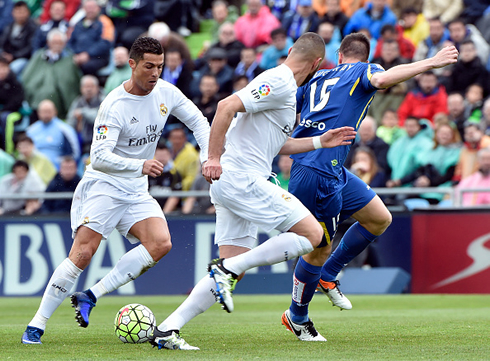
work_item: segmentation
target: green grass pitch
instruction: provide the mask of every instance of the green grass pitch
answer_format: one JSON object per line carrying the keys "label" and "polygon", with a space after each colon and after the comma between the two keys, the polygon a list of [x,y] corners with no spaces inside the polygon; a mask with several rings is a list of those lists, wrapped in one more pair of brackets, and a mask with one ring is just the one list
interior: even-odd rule
{"label": "green grass pitch", "polygon": [[67,299],[54,314],[42,339],[44,345],[24,345],[19,341],[23,332],[38,306],[40,298],[0,298],[0,360],[191,360],[490,360],[490,295],[403,295],[349,296],[354,306],[353,310],[341,312],[329,304],[326,297],[319,294],[314,297],[309,313],[319,332],[327,338],[329,342],[301,342],[281,325],[280,317],[289,304],[289,295],[239,295],[235,296],[235,312],[227,315],[217,304],[184,327],[181,334],[192,345],[200,347],[202,351],[185,351],[157,350],[147,344],[124,344],[115,337],[113,329],[113,319],[120,307],[133,302],[145,304],[154,312],[158,324],[184,300],[184,296],[133,296],[129,297],[109,296],[100,299],[91,316],[89,327],[85,330],[76,326],[73,310]]}

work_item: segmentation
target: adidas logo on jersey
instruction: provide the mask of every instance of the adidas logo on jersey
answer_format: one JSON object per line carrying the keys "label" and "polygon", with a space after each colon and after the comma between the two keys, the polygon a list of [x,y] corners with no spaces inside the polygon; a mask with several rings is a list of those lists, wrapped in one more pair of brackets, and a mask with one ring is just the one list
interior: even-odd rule
{"label": "adidas logo on jersey", "polygon": [[138,120],[133,116],[131,120],[130,119],[130,124],[135,124],[139,122],[139,120]]}

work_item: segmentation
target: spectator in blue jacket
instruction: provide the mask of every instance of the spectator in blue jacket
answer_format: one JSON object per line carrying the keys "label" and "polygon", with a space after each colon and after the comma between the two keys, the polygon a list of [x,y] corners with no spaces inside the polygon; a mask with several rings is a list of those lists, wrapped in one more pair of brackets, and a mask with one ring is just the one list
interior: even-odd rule
{"label": "spectator in blue jacket", "polygon": [[112,22],[106,16],[102,23],[100,13],[101,9],[95,0],[86,0],[83,5],[86,14],[84,18],[76,24],[69,40],[68,46],[74,53],[74,62],[77,64],[84,74],[96,75],[97,71],[106,66],[109,62],[111,49],[113,45],[114,37],[114,28]]}
{"label": "spectator in blue jacket", "polygon": [[365,7],[358,10],[354,13],[344,29],[344,36],[353,32],[357,32],[366,27],[370,32],[373,38],[377,40],[380,36],[380,32],[382,27],[387,24],[396,25],[397,21],[396,15],[391,10],[387,4],[387,0],[372,0],[372,2],[368,3]]}
{"label": "spectator in blue jacket", "polygon": [[271,31],[271,35],[272,43],[263,53],[260,65],[261,68],[265,70],[270,69],[278,65],[278,60],[283,56],[287,56],[290,48],[293,44],[292,39],[287,36],[286,30],[282,28],[279,28]]}
{"label": "spectator in blue jacket", "polygon": [[0,0],[0,34],[6,26],[10,23],[12,22],[12,8],[13,4],[12,0]]}
{"label": "spectator in blue jacket", "polygon": [[286,13],[283,18],[282,23],[282,27],[286,29],[287,33],[295,42],[300,36],[306,32],[317,32],[320,21],[317,13],[313,10],[312,5],[312,0],[299,0],[297,3],[296,10],[291,10]]}

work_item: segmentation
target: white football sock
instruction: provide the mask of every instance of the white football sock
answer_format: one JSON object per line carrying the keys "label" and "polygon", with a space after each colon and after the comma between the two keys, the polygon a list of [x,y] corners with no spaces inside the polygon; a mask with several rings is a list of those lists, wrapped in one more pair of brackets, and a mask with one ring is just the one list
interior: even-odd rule
{"label": "white football sock", "polygon": [[43,330],[45,329],[47,321],[70,292],[77,279],[83,270],[76,267],[70,259],[66,258],[55,270],[49,281],[40,304],[39,308],[34,317],[28,325],[39,328]]}
{"label": "white football sock", "polygon": [[193,318],[209,309],[216,301],[216,284],[213,278],[212,278],[207,275],[199,281],[185,301],[170,315],[158,326],[158,329],[162,331],[175,330],[179,330]]}
{"label": "white football sock", "polygon": [[285,261],[309,253],[314,249],[310,242],[306,237],[290,232],[286,232],[275,236],[269,239],[260,245],[253,249],[240,255],[234,257],[228,258],[223,261],[223,266],[228,270],[238,275],[251,268],[266,265],[270,265]]}
{"label": "white football sock", "polygon": [[121,257],[113,269],[95,285],[90,289],[97,299],[104,295],[113,291],[138,277],[156,264],[152,257],[143,245],[140,245],[129,251]]}

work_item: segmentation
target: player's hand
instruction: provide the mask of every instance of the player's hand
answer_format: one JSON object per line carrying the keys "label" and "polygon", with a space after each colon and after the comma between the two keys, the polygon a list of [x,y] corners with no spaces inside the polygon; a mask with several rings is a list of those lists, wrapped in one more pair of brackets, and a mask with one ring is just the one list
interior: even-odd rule
{"label": "player's hand", "polygon": [[148,175],[154,178],[159,176],[162,174],[163,170],[163,164],[157,160],[153,159],[152,159],[144,161],[143,169],[142,173],[145,175]]}
{"label": "player's hand", "polygon": [[433,64],[433,68],[440,68],[457,62],[459,53],[455,46],[451,45],[452,46],[447,46],[443,48],[432,58]]}
{"label": "player's hand", "polygon": [[345,127],[335,128],[328,131],[322,134],[320,138],[321,142],[323,148],[331,148],[342,145],[350,145],[355,138],[356,132],[353,127]]}
{"label": "player's hand", "polygon": [[215,159],[209,159],[204,163],[203,164],[202,169],[202,173],[205,179],[210,183],[214,180],[219,180],[220,177],[222,173],[222,168],[220,163],[219,160]]}

